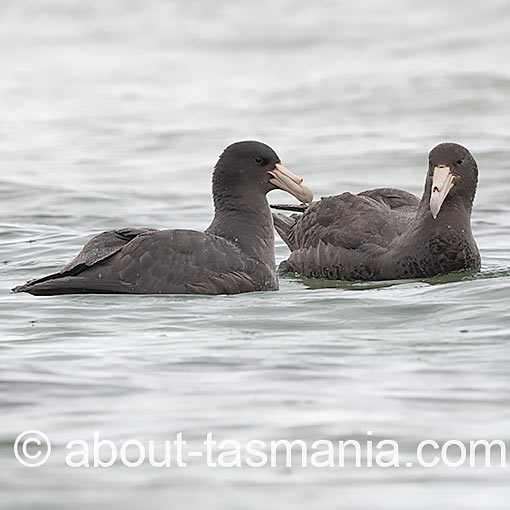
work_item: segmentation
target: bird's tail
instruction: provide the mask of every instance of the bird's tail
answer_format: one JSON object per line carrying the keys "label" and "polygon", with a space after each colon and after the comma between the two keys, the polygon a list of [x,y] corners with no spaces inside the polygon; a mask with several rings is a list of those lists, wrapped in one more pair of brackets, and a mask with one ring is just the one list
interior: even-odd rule
{"label": "bird's tail", "polygon": [[28,293],[37,296],[45,296],[71,294],[99,294],[132,293],[128,286],[126,289],[121,283],[103,281],[96,279],[85,278],[80,276],[63,276],[57,273],[37,280],[31,281],[23,285],[14,288],[11,292],[18,293]]}
{"label": "bird's tail", "polygon": [[11,289],[13,293],[33,293],[32,291],[44,285],[41,285],[48,282],[52,282],[58,279],[62,276],[60,273],[54,273],[49,275],[36,279],[31,280],[26,283],[22,285],[16,286],[15,288]]}

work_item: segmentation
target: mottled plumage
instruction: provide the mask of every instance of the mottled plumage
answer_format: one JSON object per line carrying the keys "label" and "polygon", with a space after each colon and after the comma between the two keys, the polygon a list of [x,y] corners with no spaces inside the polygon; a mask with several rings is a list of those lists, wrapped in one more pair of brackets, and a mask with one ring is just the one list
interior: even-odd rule
{"label": "mottled plumage", "polygon": [[[311,277],[344,280],[380,280],[429,277],[452,272],[480,268],[480,255],[471,231],[470,220],[472,205],[476,190],[478,172],[475,160],[466,149],[456,144],[439,144],[429,155],[429,170],[422,199],[398,189],[374,189],[355,195],[348,193],[325,198],[309,206],[302,215],[285,216],[281,214],[274,215],[276,229],[291,251],[290,257],[280,265],[280,273],[294,272]],[[443,177],[452,183],[448,190],[440,188],[445,181]]]}

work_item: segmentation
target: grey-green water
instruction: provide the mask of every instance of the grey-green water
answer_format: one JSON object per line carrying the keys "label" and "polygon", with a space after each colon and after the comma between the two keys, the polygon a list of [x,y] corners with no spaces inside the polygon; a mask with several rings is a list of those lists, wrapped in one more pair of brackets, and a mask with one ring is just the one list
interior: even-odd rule
{"label": "grey-green water", "polygon": [[[277,0],[258,2],[133,0],[100,2],[23,0],[1,3],[0,175],[0,508],[15,509],[121,508],[236,509],[507,509],[510,496],[509,470],[496,467],[367,469],[269,468],[212,469],[196,458],[184,469],[129,468],[71,469],[63,463],[67,441],[92,438],[93,430],[118,443],[130,438],[160,443],[182,432],[195,450],[209,431],[220,439],[366,440],[370,430],[376,439],[398,440],[403,461],[412,460],[419,441],[499,439],[510,445],[510,150],[510,7],[506,0],[431,2],[363,0],[356,2]],[[469,146],[480,166],[480,182],[472,224],[483,258],[482,273],[425,281],[325,285],[321,282],[282,279],[280,292],[225,297],[81,296],[41,298],[9,294],[12,286],[54,270],[69,260],[93,233],[121,226],[206,228],[212,212],[209,187],[212,164],[227,143],[250,137],[272,144],[288,167],[304,176],[317,195],[394,185],[421,194],[430,147],[447,139]],[[22,468],[13,455],[14,438],[27,428],[45,432],[53,442],[52,459],[41,468]],[[279,239],[276,248],[278,262],[289,253]],[[286,196],[274,192],[269,200],[282,201]]]}

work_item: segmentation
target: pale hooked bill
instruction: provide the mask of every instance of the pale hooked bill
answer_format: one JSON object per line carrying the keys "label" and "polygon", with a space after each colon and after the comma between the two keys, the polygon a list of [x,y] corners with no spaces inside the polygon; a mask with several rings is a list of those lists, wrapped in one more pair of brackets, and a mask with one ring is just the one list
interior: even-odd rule
{"label": "pale hooked bill", "polygon": [[269,181],[279,188],[291,194],[304,203],[311,203],[313,200],[313,194],[311,190],[303,184],[303,179],[292,172],[281,164],[276,164],[274,169],[269,172],[274,178]]}
{"label": "pale hooked bill", "polygon": [[434,168],[430,202],[430,208],[433,218],[436,219],[440,211],[442,205],[448,194],[454,185],[454,177],[448,166],[441,165]]}

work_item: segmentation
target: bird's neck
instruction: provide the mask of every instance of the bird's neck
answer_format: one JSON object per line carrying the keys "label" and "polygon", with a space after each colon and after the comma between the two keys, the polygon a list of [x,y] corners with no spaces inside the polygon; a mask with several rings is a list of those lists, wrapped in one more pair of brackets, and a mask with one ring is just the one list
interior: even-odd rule
{"label": "bird's neck", "polygon": [[[432,216],[429,205],[430,198],[424,196],[416,214],[405,233],[400,237],[389,254],[391,258],[391,265],[396,265],[409,271],[405,273],[411,278],[443,274],[470,269],[478,269],[480,265],[480,258],[477,246],[471,230],[470,219],[470,214],[466,212],[466,204],[452,196],[449,200],[445,200],[436,219]],[[392,278],[391,273],[387,277]],[[381,276],[385,277],[383,272]]]}
{"label": "bird's neck", "polygon": [[460,195],[451,195],[446,198],[442,205],[437,218],[434,219],[430,210],[430,190],[427,190],[424,194],[418,209],[416,219],[422,230],[429,232],[444,232],[452,234],[470,232],[471,230],[471,219],[472,201],[466,202]]}
{"label": "bird's neck", "polygon": [[271,212],[264,193],[251,193],[249,197],[243,196],[234,189],[213,189],[215,213],[212,223],[208,228],[207,232],[226,239],[235,244],[248,256],[265,263],[271,267],[275,265],[274,240],[274,230]]}
{"label": "bird's neck", "polygon": [[395,248],[394,253],[397,258],[404,258],[403,262],[413,259],[425,274],[432,274],[438,271],[443,274],[464,269],[471,267],[475,268],[479,263],[478,250],[472,233],[470,221],[470,214],[466,212],[466,203],[453,197],[444,202],[436,219],[434,219],[430,211],[429,200],[423,199],[418,209],[417,213],[408,230],[400,239]]}

